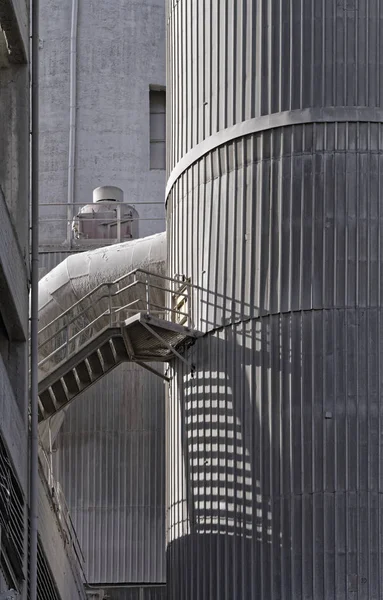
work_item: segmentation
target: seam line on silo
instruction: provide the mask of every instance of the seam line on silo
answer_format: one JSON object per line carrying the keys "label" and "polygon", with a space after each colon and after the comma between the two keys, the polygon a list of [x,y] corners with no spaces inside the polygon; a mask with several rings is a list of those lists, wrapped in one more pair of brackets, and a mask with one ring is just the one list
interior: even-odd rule
{"label": "seam line on silo", "polygon": [[326,107],[322,108],[312,108],[281,112],[250,119],[220,131],[207,138],[184,155],[182,159],[175,166],[169,176],[165,196],[166,200],[176,181],[186,170],[205,155],[218,147],[235,139],[256,133],[261,133],[268,130],[291,126],[318,123],[353,122],[370,122],[379,123],[383,122],[383,110],[377,108],[363,107],[358,108],[350,107]]}
{"label": "seam line on silo", "polygon": [[214,334],[218,332],[223,331],[227,328],[229,328],[243,324],[247,324],[251,322],[269,318],[269,317],[294,315],[299,314],[303,314],[322,313],[328,311],[358,311],[358,312],[370,310],[376,310],[380,311],[382,307],[376,306],[327,306],[329,307],[312,308],[289,310],[270,312],[266,312],[256,316],[246,317],[235,320],[229,321],[222,325],[209,329],[204,333],[203,337]]}

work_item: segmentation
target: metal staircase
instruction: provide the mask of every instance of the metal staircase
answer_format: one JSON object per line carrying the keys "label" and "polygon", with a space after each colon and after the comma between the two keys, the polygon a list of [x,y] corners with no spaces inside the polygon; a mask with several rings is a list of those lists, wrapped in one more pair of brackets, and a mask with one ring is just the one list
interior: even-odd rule
{"label": "metal staircase", "polygon": [[176,356],[185,362],[181,348],[202,334],[192,329],[190,282],[167,277],[137,269],[114,281],[97,287],[39,331],[39,421],[44,420],[58,412],[82,392],[124,361],[133,361],[167,380],[168,378],[148,363],[169,361]]}

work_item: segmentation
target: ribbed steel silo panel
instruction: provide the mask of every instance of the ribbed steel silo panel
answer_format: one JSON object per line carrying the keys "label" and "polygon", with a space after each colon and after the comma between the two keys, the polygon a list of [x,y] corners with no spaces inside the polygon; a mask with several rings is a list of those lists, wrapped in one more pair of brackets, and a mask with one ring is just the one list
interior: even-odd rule
{"label": "ribbed steel silo panel", "polygon": [[173,241],[169,248],[170,272],[189,275],[196,286],[193,308],[196,327],[203,331],[222,326],[227,322],[251,318],[264,314],[345,306],[378,306],[380,302],[378,282],[381,270],[380,241],[381,231],[380,208],[380,175],[383,165],[383,128],[379,123],[317,123],[277,129],[243,138],[221,147],[203,157],[179,178],[168,198],[168,223]]}
{"label": "ribbed steel silo panel", "polygon": [[339,106],[380,107],[381,103],[383,80],[380,60],[382,39],[379,1],[363,2],[359,0],[326,0],[322,2],[303,2],[296,0],[271,0],[267,3],[261,0],[201,0],[196,7],[191,1],[181,0],[169,6],[168,18],[170,90],[171,140],[172,146],[170,168],[174,166],[185,153],[209,136],[232,125],[263,115],[312,107]]}
{"label": "ribbed steel silo panel", "polygon": [[[323,2],[204,0],[193,18],[185,0],[169,4],[170,72],[183,74],[172,78],[168,197],[169,273],[182,273],[195,283],[193,302],[195,326],[207,334],[187,352],[196,374],[176,361],[168,406],[168,595],[171,600],[227,600],[237,598],[272,600],[380,599],[382,574],[382,481],[381,436],[382,309],[381,292],[382,260],[381,175],[383,164],[381,94],[382,79],[381,42],[383,36],[380,3],[351,0],[327,0]],[[195,139],[193,123],[205,122]],[[196,65],[193,79],[187,73]]]}
{"label": "ribbed steel silo panel", "polygon": [[162,380],[146,372],[136,365],[127,364],[117,369],[82,395],[70,406],[56,444],[56,475],[61,483],[85,558],[85,570],[90,583],[165,582],[164,485],[164,385]]}
{"label": "ribbed steel silo panel", "polygon": [[224,328],[198,342],[189,356],[197,368],[194,378],[182,365],[177,365],[172,398],[168,407],[170,446],[168,537],[171,574],[168,583],[170,598],[256,598],[272,600],[283,598],[348,598],[359,588],[361,598],[380,598],[382,548],[381,527],[382,516],[381,435],[382,410],[378,392],[382,359],[382,310],[355,308],[298,312],[264,317]]}

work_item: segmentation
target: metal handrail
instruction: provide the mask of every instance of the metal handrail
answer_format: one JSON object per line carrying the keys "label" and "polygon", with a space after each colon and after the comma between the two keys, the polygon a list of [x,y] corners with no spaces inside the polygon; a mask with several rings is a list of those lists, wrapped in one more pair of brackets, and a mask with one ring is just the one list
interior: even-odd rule
{"label": "metal handrail", "polygon": [[[181,288],[185,286],[191,287],[191,283],[186,281],[180,282],[179,279],[157,274],[152,273],[146,270],[139,268],[137,268],[109,283],[101,283],[66,310],[41,329],[39,330],[39,334],[49,327],[55,322],[69,313],[77,306],[83,302],[87,298],[88,298],[105,286],[108,287],[119,283],[126,278],[135,274],[139,272],[143,274],[175,283],[179,284],[182,283]],[[168,290],[164,288],[159,288],[174,293],[176,293],[176,290]],[[129,286],[125,287],[121,291],[127,290]],[[137,281],[137,283],[143,283],[145,282]],[[118,290],[115,295],[120,291]]]}
{"label": "metal handrail", "polygon": [[[99,335],[106,328],[119,325],[124,319],[116,319],[116,316],[136,314],[142,310],[165,320],[169,314],[171,319],[178,316],[191,322],[191,311],[187,313],[171,306],[166,306],[165,299],[169,293],[175,297],[184,297],[186,302],[190,297],[191,284],[188,280],[161,275],[139,268],[137,268],[111,282],[105,282],[100,284],[49,323],[39,330],[39,336],[49,335],[39,343],[38,349],[40,354],[46,347],[49,354],[41,358],[38,364],[40,368],[52,359],[56,362],[55,357],[60,354],[59,363],[63,360],[68,358],[82,347],[81,338],[86,335],[83,344],[87,343],[93,338],[95,334]],[[113,305],[113,299],[118,297],[139,285],[145,288],[142,295],[123,305]],[[159,291],[164,293],[164,306],[160,305],[153,300],[152,291]],[[121,283],[132,277],[134,278],[132,282],[120,288]],[[105,318],[109,319],[108,324],[103,327],[98,324]],[[48,344],[56,345],[53,351],[49,352]],[[157,284],[159,279],[168,283],[162,286]],[[73,343],[75,347],[71,352],[70,348]],[[84,324],[83,319],[88,320],[92,319]],[[87,335],[95,329],[94,334]],[[190,301],[187,306],[190,310]],[[135,306],[140,304],[144,307]],[[101,308],[101,313],[97,313]],[[53,343],[57,339],[57,344]],[[60,353],[65,353],[64,357]],[[65,336],[65,340],[61,339]]]}

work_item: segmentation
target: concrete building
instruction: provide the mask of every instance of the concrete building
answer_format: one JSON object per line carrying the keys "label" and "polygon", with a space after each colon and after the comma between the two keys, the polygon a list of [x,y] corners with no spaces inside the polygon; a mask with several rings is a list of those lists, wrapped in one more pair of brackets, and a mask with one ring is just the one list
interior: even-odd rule
{"label": "concrete building", "polygon": [[164,230],[165,147],[165,15],[164,0],[152,0],[145,2],[114,0],[109,3],[106,11],[104,2],[93,0],[42,0],[40,4],[40,156],[40,192],[41,206],[40,243],[42,252],[77,249],[71,237],[70,221],[77,211],[71,204],[82,206],[91,202],[93,189],[105,185],[114,185],[122,189],[125,202],[136,209],[140,218],[138,235],[142,237]]}

